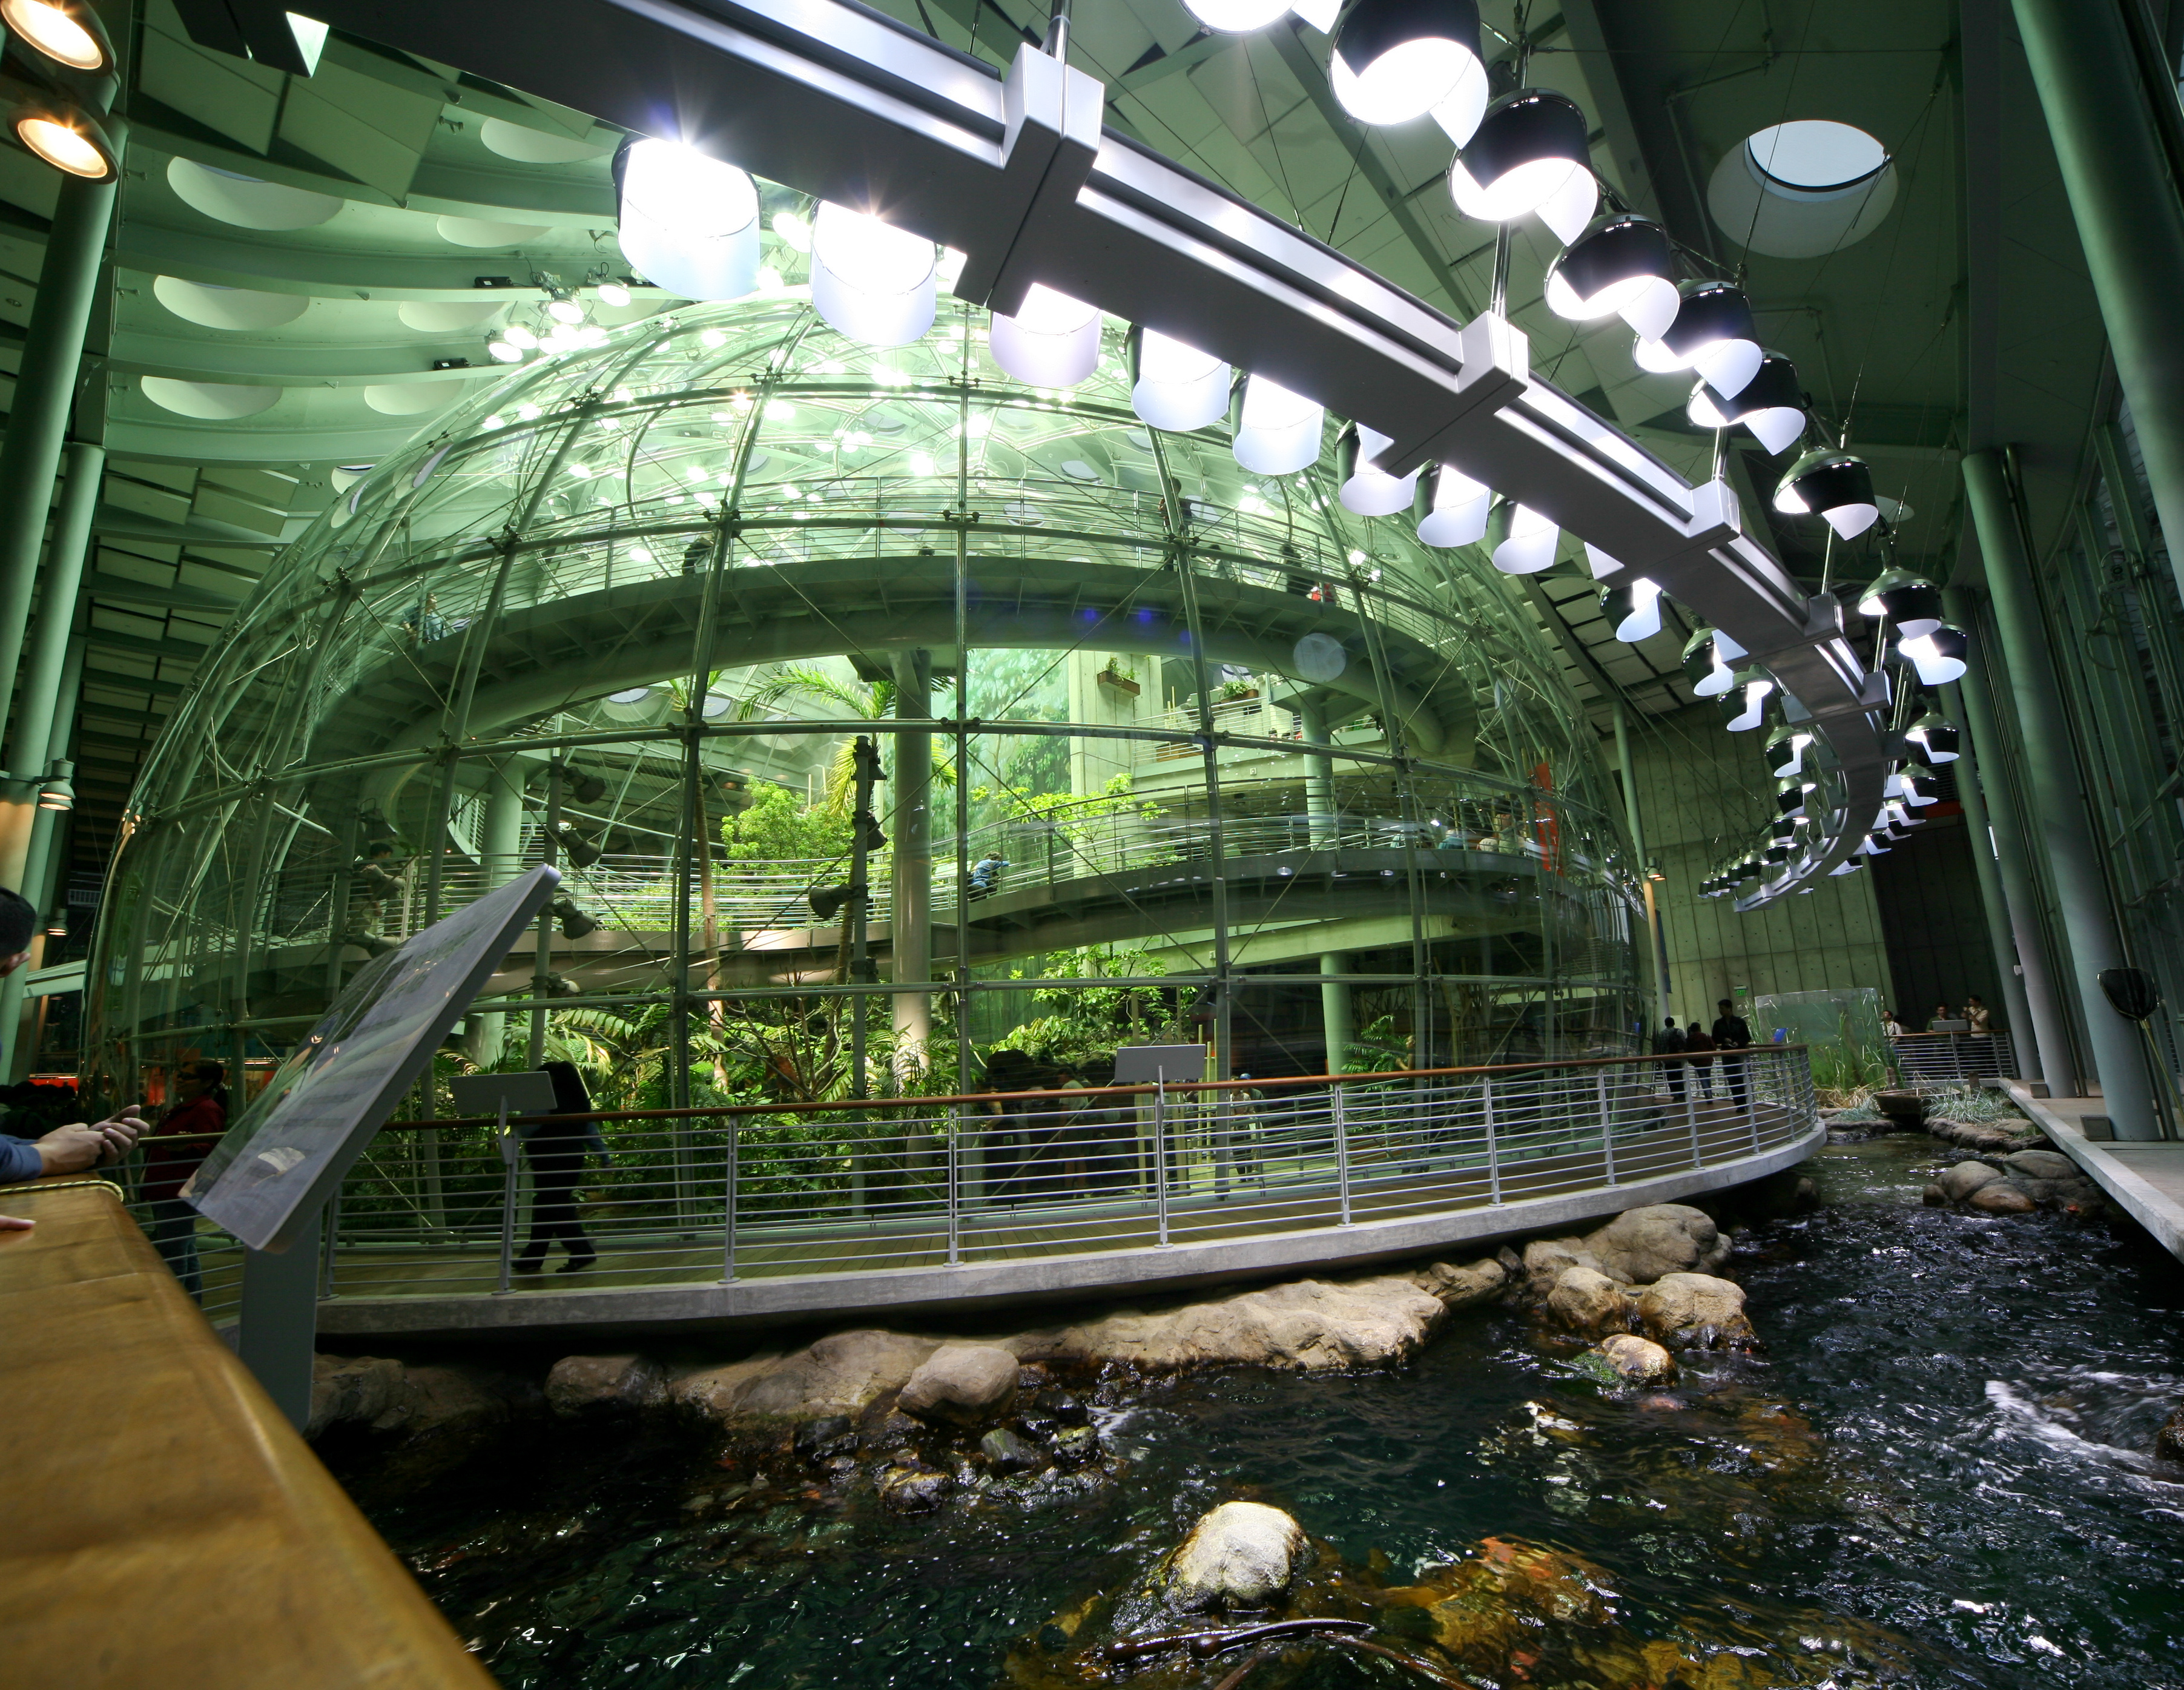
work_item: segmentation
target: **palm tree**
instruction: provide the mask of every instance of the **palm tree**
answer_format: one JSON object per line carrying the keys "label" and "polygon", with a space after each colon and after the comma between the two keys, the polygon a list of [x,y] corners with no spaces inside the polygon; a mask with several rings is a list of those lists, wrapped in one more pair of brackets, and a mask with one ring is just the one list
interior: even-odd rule
{"label": "palm tree", "polygon": [[[845,717],[875,722],[891,717],[896,700],[896,683],[888,677],[868,683],[843,682],[829,672],[810,666],[791,665],[757,689],[738,706],[738,720],[750,720],[771,714],[787,714],[777,709],[783,700],[800,694],[838,706]],[[836,749],[827,772],[822,807],[837,817],[846,816],[855,789],[855,736],[844,736]],[[933,756],[933,780],[953,787],[956,770],[936,744]],[[937,678],[933,690],[941,690]]]}

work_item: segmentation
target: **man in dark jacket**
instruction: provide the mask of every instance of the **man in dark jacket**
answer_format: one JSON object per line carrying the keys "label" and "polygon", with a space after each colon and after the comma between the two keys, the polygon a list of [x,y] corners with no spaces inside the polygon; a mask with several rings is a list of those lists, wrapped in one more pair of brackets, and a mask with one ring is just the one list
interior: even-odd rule
{"label": "man in dark jacket", "polygon": [[[1653,1035],[1652,1050],[1654,1054],[1679,1059],[1687,1047],[1686,1034],[1677,1024],[1673,1016],[1664,1017],[1663,1026]],[[1686,1077],[1682,1060],[1670,1060],[1662,1064],[1669,1089],[1679,1102],[1684,1101],[1686,1094]]]}
{"label": "man in dark jacket", "polygon": [[[1719,1014],[1710,1029],[1716,1046],[1723,1051],[1741,1051],[1752,1046],[1753,1041],[1748,1023],[1735,1012],[1731,1000],[1718,1000]],[[1744,1108],[1748,1100],[1748,1059],[1741,1055],[1723,1057],[1721,1065],[1726,1086],[1736,1107]]]}

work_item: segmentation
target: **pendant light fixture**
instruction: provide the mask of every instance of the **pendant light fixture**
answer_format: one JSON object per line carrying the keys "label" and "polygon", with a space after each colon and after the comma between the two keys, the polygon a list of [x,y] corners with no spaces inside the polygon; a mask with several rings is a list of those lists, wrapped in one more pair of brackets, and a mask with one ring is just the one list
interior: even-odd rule
{"label": "pendant light fixture", "polygon": [[1211,425],[1226,415],[1234,377],[1229,365],[1151,328],[1134,328],[1128,343],[1133,410],[1148,426],[1170,432],[1189,432]]}
{"label": "pendant light fixture", "polygon": [[874,347],[897,347],[917,342],[931,328],[937,307],[937,251],[933,241],[888,224],[877,216],[830,202],[822,202],[813,219],[811,281],[812,305],[828,325],[853,340]]}
{"label": "pendant light fixture", "polygon": [[1324,408],[1267,378],[1254,375],[1245,379],[1234,432],[1231,451],[1239,465],[1255,474],[1274,476],[1295,473],[1311,466],[1321,454]]}
{"label": "pendant light fixture", "polygon": [[42,160],[68,175],[94,182],[113,181],[119,174],[118,155],[103,125],[88,113],[66,102],[42,100],[17,106],[11,115],[11,126],[19,142]]}
{"label": "pendant light fixture", "polygon": [[1013,315],[994,314],[989,326],[989,347],[995,362],[1006,374],[1029,385],[1050,388],[1074,388],[1089,377],[1097,368],[1100,348],[1100,313],[1097,308],[1035,282],[1029,289],[1022,308]]}
{"label": "pendant light fixture", "polygon": [[1493,566],[1506,575],[1532,575],[1545,571],[1555,562],[1559,539],[1559,527],[1543,514],[1507,499],[1497,498],[1490,518],[1488,534]]}
{"label": "pendant light fixture", "polygon": [[1723,706],[1728,715],[1727,728],[1730,732],[1750,731],[1761,726],[1764,717],[1766,700],[1774,690],[1774,682],[1754,668],[1737,671],[1732,687],[1722,694]]}
{"label": "pendant light fixture", "polygon": [[700,302],[742,298],[755,287],[760,262],[759,195],[749,173],[675,141],[631,137],[616,151],[612,166],[619,206],[618,240],[625,256],[640,274],[667,293]]}
{"label": "pendant light fixture", "polygon": [[1419,503],[1424,512],[1418,520],[1417,533],[1420,543],[1431,547],[1447,549],[1478,544],[1487,533],[1493,496],[1490,488],[1450,465],[1433,466],[1421,478]]}
{"label": "pendant light fixture", "polygon": [[1416,496],[1418,471],[1402,477],[1391,477],[1375,468],[1371,460],[1392,443],[1391,438],[1354,422],[1346,427],[1337,439],[1336,459],[1340,482],[1339,499],[1344,509],[1364,517],[1390,516],[1411,507]]}
{"label": "pendant light fixture", "polygon": [[1813,784],[1792,778],[1781,779],[1777,784],[1776,799],[1778,811],[1784,818],[1794,818],[1807,814],[1807,796],[1815,789]]}
{"label": "pendant light fixture", "polygon": [[1657,339],[1641,338],[1634,349],[1634,359],[1641,369],[1658,375],[1693,370],[1723,398],[1736,398],[1758,372],[1763,356],[1749,301],[1742,289],[1724,281],[1708,279],[1683,282],[1675,317]]}
{"label": "pendant light fixture", "polygon": [[1602,610],[1618,641],[1635,644],[1658,634],[1662,630],[1661,588],[1649,579],[1636,577],[1601,588]]}
{"label": "pendant light fixture", "polygon": [[1665,231],[1652,220],[1630,213],[1614,213],[1595,220],[1549,265],[1544,287],[1546,303],[1558,315],[1571,321],[1591,321],[1618,313],[1641,337],[1658,338],[1674,320],[1680,302],[1672,248]]}
{"label": "pendant light fixture", "polygon": [[1900,635],[1914,637],[1928,633],[1942,623],[1944,613],[1940,591],[1931,582],[1909,570],[1892,566],[1878,576],[1858,598],[1858,611],[1870,619],[1885,619],[1895,626]]}
{"label": "pendant light fixture", "polygon": [[1841,539],[1853,539],[1873,526],[1880,514],[1869,468],[1864,460],[1836,448],[1823,447],[1802,455],[1780,481],[1774,497],[1774,510],[1787,514],[1819,514]]}
{"label": "pendant light fixture", "polygon": [[1475,132],[1451,161],[1448,179],[1457,210],[1476,221],[1504,224],[1535,213],[1565,245],[1583,234],[1598,204],[1598,186],[1591,168],[1586,118],[1574,101],[1552,89],[1526,88],[1503,96],[1489,106]]}
{"label": "pendant light fixture", "polygon": [[1777,728],[1769,737],[1764,750],[1769,772],[1778,778],[1786,778],[1797,775],[1802,771],[1803,753],[1813,741],[1813,734],[1808,730],[1791,727],[1786,724]]}
{"label": "pendant light fixture", "polygon": [[1957,760],[1960,755],[1960,730],[1937,713],[1929,711],[1915,720],[1905,732],[1906,743],[1921,753],[1927,763],[1935,764]]}
{"label": "pendant light fixture", "polygon": [[1696,629],[1687,642],[1681,660],[1686,676],[1698,698],[1718,697],[1727,693],[1735,682],[1734,662],[1746,655],[1744,649],[1719,629],[1702,627]]}
{"label": "pendant light fixture", "polygon": [[98,14],[82,0],[0,0],[0,24],[36,51],[69,70],[81,72],[109,70],[116,62],[110,41]]}
{"label": "pendant light fixture", "polygon": [[1290,10],[1289,0],[1186,0],[1188,9],[1206,29],[1218,32],[1240,34],[1253,31],[1274,23]]}
{"label": "pendant light fixture", "polygon": [[74,761],[64,759],[56,759],[50,763],[48,772],[39,786],[36,800],[39,808],[53,812],[64,812],[72,809],[76,800],[73,785]]}
{"label": "pendant light fixture", "polygon": [[1967,672],[1968,639],[1962,629],[1944,622],[1924,634],[1906,637],[1899,641],[1896,650],[1913,665],[1922,683],[1930,687],[1942,685],[1960,679]]}
{"label": "pendant light fixture", "polygon": [[1772,455],[1780,455],[1800,439],[1808,423],[1803,393],[1792,363],[1777,353],[1764,353],[1752,376],[1734,399],[1723,399],[1704,379],[1695,385],[1686,408],[1689,419],[1701,428],[1718,429],[1743,425]]}
{"label": "pendant light fixture", "polygon": [[1459,148],[1470,141],[1487,108],[1488,77],[1479,51],[1480,30],[1476,0],[1356,0],[1334,32],[1329,69],[1331,88],[1346,111],[1361,122],[1377,125],[1402,124],[1430,113]]}

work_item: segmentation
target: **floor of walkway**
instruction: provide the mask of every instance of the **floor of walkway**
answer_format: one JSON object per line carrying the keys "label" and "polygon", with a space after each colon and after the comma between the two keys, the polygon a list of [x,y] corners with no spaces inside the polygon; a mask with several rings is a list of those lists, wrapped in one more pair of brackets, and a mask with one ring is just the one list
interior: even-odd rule
{"label": "floor of walkway", "polygon": [[2005,1081],[2006,1090],[2029,1117],[2040,1124],[2052,1141],[2171,1253],[2184,1259],[2184,1142],[2114,1141],[2087,1139],[2083,1124],[2087,1115],[2105,1118],[2106,1107],[2102,1098],[2061,1098],[2035,1096],[2021,1082]]}

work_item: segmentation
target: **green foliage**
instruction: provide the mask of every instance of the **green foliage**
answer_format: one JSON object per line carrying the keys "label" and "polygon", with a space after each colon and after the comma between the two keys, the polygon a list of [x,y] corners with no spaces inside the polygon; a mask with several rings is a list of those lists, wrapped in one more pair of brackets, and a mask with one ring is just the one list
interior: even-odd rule
{"label": "green foliage", "polygon": [[822,806],[806,808],[785,788],[769,784],[759,786],[749,805],[740,812],[723,819],[721,832],[727,855],[732,862],[830,861],[848,856],[851,840],[851,823],[846,812]]}
{"label": "green foliage", "polygon": [[[1035,986],[1030,996],[1043,1012],[1009,1031],[994,1046],[1019,1049],[1043,1061],[1064,1064],[1111,1056],[1120,1044],[1148,1041],[1170,1029],[1174,1020],[1161,991],[1142,986]],[[1148,952],[1081,947],[1040,956],[1011,969],[1012,979],[1122,978],[1145,979],[1164,975],[1167,970]]]}
{"label": "green foliage", "polygon": [[1379,1016],[1358,1032],[1346,1047],[1340,1072],[1356,1074],[1393,1071],[1408,1068],[1409,1061],[1403,1038],[1396,1031],[1393,1014]]}
{"label": "green foliage", "polygon": [[1839,1035],[1835,1040],[1809,1042],[1808,1052],[1817,1099],[1820,1107],[1847,1109],[1864,1106],[1875,1092],[1894,1085],[1897,1078],[1886,1042],[1868,1038],[1847,1012],[1838,1018]]}
{"label": "green foliage", "polygon": [[2030,1124],[2006,1093],[1969,1083],[1959,1083],[1925,1092],[1925,1111],[1930,1118],[1939,1118],[1972,1124],[1997,1125],[2014,1129],[2028,1128]]}

